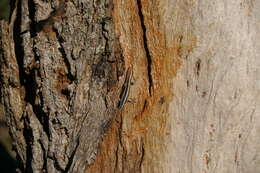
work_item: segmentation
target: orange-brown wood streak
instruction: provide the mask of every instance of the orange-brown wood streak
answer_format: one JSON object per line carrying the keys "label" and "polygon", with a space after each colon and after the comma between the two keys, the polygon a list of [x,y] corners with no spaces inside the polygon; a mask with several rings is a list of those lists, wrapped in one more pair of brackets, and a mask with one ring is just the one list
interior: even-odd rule
{"label": "orange-brown wood streak", "polygon": [[[167,127],[168,110],[169,104],[173,98],[174,94],[172,88],[172,81],[178,70],[181,66],[181,58],[185,54],[190,53],[196,46],[196,35],[180,33],[173,34],[174,38],[172,44],[166,41],[167,34],[161,21],[159,10],[159,1],[141,0],[142,13],[144,17],[144,22],[146,29],[146,33],[143,33],[140,18],[138,14],[138,6],[135,0],[127,1],[114,0],[114,7],[113,16],[115,23],[115,28],[120,40],[121,45],[127,66],[133,66],[134,75],[133,76],[133,87],[132,85],[129,98],[134,99],[134,103],[127,103],[121,113],[120,111],[112,124],[111,128],[101,144],[101,148],[96,160],[87,170],[87,172],[135,172],[153,172],[159,164],[154,164],[158,159],[163,161],[165,144],[165,139],[169,134],[169,127]],[[143,34],[146,34],[148,48],[152,59],[151,68],[152,82],[153,80],[152,94],[149,96],[148,86],[147,63],[148,63],[144,46]]]}

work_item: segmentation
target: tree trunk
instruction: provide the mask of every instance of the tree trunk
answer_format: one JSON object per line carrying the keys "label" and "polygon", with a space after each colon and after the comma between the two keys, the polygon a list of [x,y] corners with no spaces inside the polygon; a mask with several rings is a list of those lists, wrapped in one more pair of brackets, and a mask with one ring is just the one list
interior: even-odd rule
{"label": "tree trunk", "polygon": [[[96,173],[128,172],[161,173],[180,172],[188,173],[195,172],[244,172],[251,173],[260,172],[259,142],[260,119],[258,115],[260,111],[259,85],[260,47],[258,40],[259,32],[258,11],[260,3],[248,0],[210,1],[174,0],[170,1],[164,0],[62,0],[58,1],[26,0],[16,0],[12,5],[12,13],[9,24],[1,23],[1,31],[0,47],[3,52],[0,58],[1,64],[1,94],[21,169],[24,172],[91,172]],[[128,97],[132,102],[124,102]]]}

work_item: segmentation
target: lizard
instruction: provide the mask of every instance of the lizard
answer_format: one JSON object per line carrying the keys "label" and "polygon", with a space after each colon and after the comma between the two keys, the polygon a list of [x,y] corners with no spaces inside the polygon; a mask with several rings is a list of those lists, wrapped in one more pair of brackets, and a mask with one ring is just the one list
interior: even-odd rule
{"label": "lizard", "polygon": [[128,98],[130,89],[131,81],[133,73],[132,67],[129,67],[126,73],[125,81],[124,82],[120,96],[120,99],[118,104],[118,108],[119,110],[123,107],[126,102]]}

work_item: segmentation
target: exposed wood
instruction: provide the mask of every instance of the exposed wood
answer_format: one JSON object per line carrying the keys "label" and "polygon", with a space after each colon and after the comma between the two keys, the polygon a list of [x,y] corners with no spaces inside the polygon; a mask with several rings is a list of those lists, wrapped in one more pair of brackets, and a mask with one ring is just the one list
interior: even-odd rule
{"label": "exposed wood", "polygon": [[[131,88],[130,96],[136,102],[128,104],[115,122],[102,144],[102,149],[95,163],[90,167],[89,172],[138,172],[170,172],[259,172],[258,142],[259,120],[258,116],[259,110],[259,99],[258,94],[260,89],[258,84],[259,69],[259,44],[257,40],[259,33],[258,11],[260,4],[254,1],[220,1],[216,2],[208,1],[153,1],[141,0],[139,1],[115,1],[115,18],[117,31],[120,35],[121,44],[124,51],[124,56],[132,57],[134,65],[134,84]],[[147,76],[147,63],[150,63],[150,73],[151,81]],[[149,86],[153,87],[149,95]],[[150,55],[150,61],[146,57]]]}

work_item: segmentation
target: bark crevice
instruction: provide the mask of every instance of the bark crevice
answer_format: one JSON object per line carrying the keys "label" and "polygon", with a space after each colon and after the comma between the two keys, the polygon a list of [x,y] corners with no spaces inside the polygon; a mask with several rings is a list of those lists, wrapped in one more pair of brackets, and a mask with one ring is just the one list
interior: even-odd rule
{"label": "bark crevice", "polygon": [[28,127],[29,118],[27,117],[26,116],[24,123],[24,127],[25,127],[23,132],[24,138],[26,142],[27,146],[26,144],[26,161],[25,165],[24,169],[25,168],[24,172],[28,172],[29,173],[33,172],[31,161],[32,162],[33,151],[32,153],[33,141],[33,134],[32,129],[29,128],[31,127]]}
{"label": "bark crevice", "polygon": [[141,155],[139,163],[139,170],[141,173],[142,165],[144,160],[145,154],[145,150],[143,141],[141,139],[141,154],[139,155]]}
{"label": "bark crevice", "polygon": [[145,24],[145,21],[144,16],[142,10],[142,4],[141,0],[137,0],[138,12],[140,19],[141,26],[143,33],[143,41],[144,49],[146,54],[147,62],[147,70],[149,86],[149,91],[150,97],[152,94],[153,85],[152,68],[152,57],[151,53],[149,49],[147,35],[147,28]]}
{"label": "bark crevice", "polygon": [[35,14],[36,10],[35,7],[36,9],[34,2],[35,1],[28,1],[28,3],[29,17],[31,24],[30,22],[30,26],[29,30],[32,38],[34,38],[36,36],[37,32],[37,23],[35,21]]}
{"label": "bark crevice", "polygon": [[63,47],[64,40],[60,34],[59,33],[57,29],[53,29],[56,34],[56,36],[58,40],[60,46],[61,47],[57,49],[60,51],[60,52],[64,60],[64,62],[67,68],[68,72],[66,75],[66,76],[69,80],[69,84],[70,83],[75,80],[76,80],[76,78],[75,74],[72,73],[70,61],[67,56],[64,46]]}
{"label": "bark crevice", "polygon": [[76,147],[75,148],[71,154],[72,155],[68,158],[68,162],[67,165],[65,169],[65,172],[68,172],[70,169],[73,163],[73,161],[75,157],[76,152],[79,146],[79,139],[76,140],[77,144],[76,142]]}
{"label": "bark crevice", "polygon": [[[44,158],[48,158],[46,149],[45,149],[44,145],[41,140],[38,140],[39,144],[40,144],[41,148],[42,149],[44,154],[43,157]],[[42,172],[46,172],[47,168],[47,159],[44,159],[43,162],[43,166],[41,170]]]}
{"label": "bark crevice", "polygon": [[20,0],[18,0],[16,9],[17,11],[14,23],[15,24],[13,25],[18,27],[13,27],[13,39],[15,52],[16,60],[18,65],[19,73],[20,85],[25,85],[27,76],[26,75],[23,68],[24,55],[24,51],[22,41],[23,41],[21,35],[21,22],[22,13],[21,15],[22,6],[21,8],[22,1]]}

